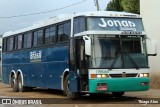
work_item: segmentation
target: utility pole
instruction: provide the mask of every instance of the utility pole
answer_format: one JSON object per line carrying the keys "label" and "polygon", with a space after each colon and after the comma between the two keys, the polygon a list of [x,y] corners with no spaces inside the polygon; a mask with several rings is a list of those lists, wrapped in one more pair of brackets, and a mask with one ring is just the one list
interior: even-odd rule
{"label": "utility pole", "polygon": [[98,12],[100,9],[98,0],[93,0],[95,1],[95,5],[97,9]]}

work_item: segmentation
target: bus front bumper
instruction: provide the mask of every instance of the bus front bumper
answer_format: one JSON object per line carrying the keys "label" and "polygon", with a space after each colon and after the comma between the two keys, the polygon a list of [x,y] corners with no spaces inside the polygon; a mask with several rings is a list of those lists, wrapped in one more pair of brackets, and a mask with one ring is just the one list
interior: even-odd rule
{"label": "bus front bumper", "polygon": [[[92,93],[98,93],[113,92],[122,92],[137,91],[144,91],[149,90],[149,86],[150,80],[149,78],[107,78],[103,79],[90,79],[89,82],[89,92]],[[102,90],[99,90],[99,88],[102,83]]]}

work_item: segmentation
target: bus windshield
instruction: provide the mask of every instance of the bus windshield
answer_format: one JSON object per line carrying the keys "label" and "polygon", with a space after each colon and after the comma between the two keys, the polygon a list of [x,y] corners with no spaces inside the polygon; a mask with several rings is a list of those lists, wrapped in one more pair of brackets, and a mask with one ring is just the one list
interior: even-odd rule
{"label": "bus windshield", "polygon": [[92,54],[90,58],[89,59],[89,68],[105,68],[112,69],[117,68],[115,69],[122,68],[134,68],[138,69],[140,68],[144,68],[148,67],[147,59],[146,44],[145,37],[143,36],[126,36],[122,35],[122,36],[119,35],[115,36],[97,35],[90,35],[90,36],[92,40]]}

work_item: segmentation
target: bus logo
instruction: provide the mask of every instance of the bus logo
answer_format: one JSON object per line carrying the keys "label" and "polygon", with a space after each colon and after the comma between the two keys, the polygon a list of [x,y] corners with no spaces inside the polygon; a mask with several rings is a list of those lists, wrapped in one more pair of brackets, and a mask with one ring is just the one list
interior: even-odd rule
{"label": "bus logo", "polygon": [[122,30],[129,31],[127,30],[131,31],[129,30],[133,31],[136,31],[136,24],[134,22],[127,20],[113,20],[109,19],[111,20],[106,20],[103,18],[100,19],[101,22],[97,24],[99,25],[99,26],[104,28],[109,27],[119,27],[121,31]]}
{"label": "bus logo", "polygon": [[37,51],[39,52],[34,51],[32,52],[30,52],[30,62],[40,62],[41,60],[42,55],[42,51]]}
{"label": "bus logo", "polygon": [[97,70],[97,74],[108,74],[109,72],[110,71],[104,70]]}

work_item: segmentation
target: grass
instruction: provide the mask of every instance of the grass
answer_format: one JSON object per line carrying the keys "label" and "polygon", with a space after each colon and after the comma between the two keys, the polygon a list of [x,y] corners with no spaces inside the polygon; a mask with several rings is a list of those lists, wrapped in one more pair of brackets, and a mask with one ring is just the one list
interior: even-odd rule
{"label": "grass", "polygon": [[150,79],[151,77],[151,81],[150,85],[152,89],[160,89],[160,72],[152,73],[154,72],[150,73],[151,74]]}

